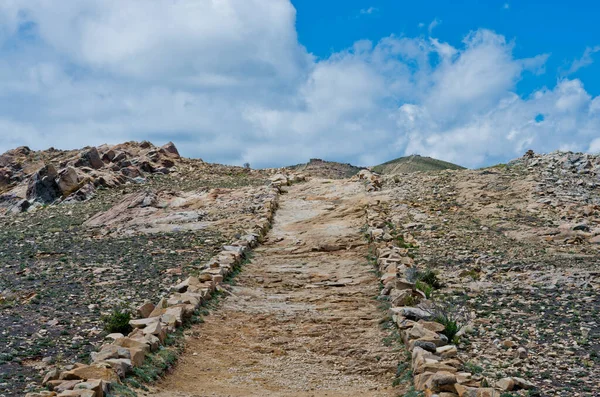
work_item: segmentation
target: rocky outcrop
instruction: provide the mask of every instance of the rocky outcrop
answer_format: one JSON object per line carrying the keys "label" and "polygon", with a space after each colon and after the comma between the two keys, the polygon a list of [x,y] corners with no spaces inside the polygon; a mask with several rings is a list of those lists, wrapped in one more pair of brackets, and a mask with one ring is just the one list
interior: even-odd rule
{"label": "rocky outcrop", "polygon": [[[171,142],[161,147],[156,147],[147,141],[142,143],[132,142],[112,146],[106,145],[88,148],[81,151],[58,151],[54,149],[38,152],[34,152],[25,147],[12,150],[0,156],[0,192],[5,200],[0,200],[0,212],[4,206],[6,212],[17,212],[31,208],[33,203],[48,204],[58,202],[84,201],[94,196],[95,189],[99,187],[112,188],[129,182],[142,183],[148,174],[166,174],[176,169],[181,158],[175,145]],[[27,199],[30,205],[19,205],[21,199]],[[26,169],[36,169],[33,174],[27,176]]]}

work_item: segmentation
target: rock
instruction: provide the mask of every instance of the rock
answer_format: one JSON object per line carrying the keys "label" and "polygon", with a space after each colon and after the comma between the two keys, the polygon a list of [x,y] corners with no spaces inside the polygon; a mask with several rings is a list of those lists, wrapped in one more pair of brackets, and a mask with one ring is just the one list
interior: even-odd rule
{"label": "rock", "polygon": [[181,156],[180,155],[176,147],[173,142],[169,142],[160,148],[170,156],[175,158],[179,158]]}
{"label": "rock", "polygon": [[11,213],[21,213],[26,211],[31,207],[31,203],[26,199],[22,199],[17,202],[11,209]]}
{"label": "rock", "polygon": [[117,374],[120,378],[124,378],[128,373],[130,373],[133,367],[133,363],[130,359],[122,358],[112,358],[114,359],[109,359],[104,362],[108,363],[111,367]]}
{"label": "rock", "polygon": [[423,391],[427,389],[427,384],[428,382],[434,374],[433,372],[425,372],[414,376],[414,377],[413,381],[415,390],[419,391]]}
{"label": "rock", "polygon": [[523,347],[519,347],[515,353],[516,358],[524,359],[527,358],[528,354],[527,350],[524,348]]}
{"label": "rock", "polygon": [[130,319],[129,324],[134,328],[144,328],[152,324],[156,323],[160,321],[160,317],[149,317],[147,318],[131,320]]}
{"label": "rock", "polygon": [[[128,349],[130,353],[131,361],[131,362],[134,367],[138,367],[142,365],[144,361],[146,353],[147,350],[145,350],[141,348],[136,347],[132,347]],[[145,344],[143,345],[147,348],[149,347]]]}
{"label": "rock", "polygon": [[536,388],[535,384],[532,383],[522,378],[518,377],[512,377],[512,379],[515,383],[515,387],[528,390]]}
{"label": "rock", "polygon": [[90,390],[69,390],[59,394],[58,397],[93,397],[97,394],[94,391]]}
{"label": "rock", "polygon": [[452,345],[445,345],[447,346],[438,347],[435,352],[443,358],[449,358],[456,357],[458,353],[456,346]]}
{"label": "rock", "polygon": [[86,201],[95,196],[95,192],[96,190],[94,184],[90,182],[85,184],[78,190],[67,197],[64,202],[79,202]]}
{"label": "rock", "polygon": [[124,337],[124,335],[120,333],[111,333],[106,336],[105,339],[115,340]]}
{"label": "rock", "polygon": [[429,378],[429,379],[426,383],[429,388],[434,391],[454,391],[453,385],[457,383],[457,379],[455,374],[445,371],[439,371]]}
{"label": "rock", "polygon": [[423,319],[424,320],[428,320],[432,317],[431,313],[425,311],[421,309],[414,307],[403,307],[401,311],[402,315],[407,318],[415,321]]}
{"label": "rock", "polygon": [[49,384],[53,386],[53,382],[57,382],[55,387],[54,385],[52,388],[52,390],[57,392],[60,393],[68,390],[72,390],[76,385],[82,382],[81,380],[70,380],[66,381],[50,381]]}
{"label": "rock", "polygon": [[505,340],[502,342],[502,346],[507,349],[512,348],[516,346],[516,343],[514,341],[510,340]]}
{"label": "rock", "polygon": [[67,167],[59,172],[57,182],[58,188],[63,198],[68,196],[79,188],[79,177],[76,170],[72,167]]}
{"label": "rock", "polygon": [[59,379],[59,376],[60,374],[57,368],[51,370],[46,373],[42,382],[43,387],[44,386],[50,381]]}
{"label": "rock", "polygon": [[133,166],[128,166],[120,169],[121,174],[127,177],[132,179],[141,177],[142,176],[142,172],[137,167]]}
{"label": "rock", "polygon": [[422,325],[425,329],[435,332],[440,332],[444,331],[445,327],[445,326],[437,322],[419,320],[419,322],[418,323]]}
{"label": "rock", "polygon": [[80,383],[75,386],[74,390],[89,390],[94,392],[94,397],[103,397],[104,393],[107,388],[105,383],[101,380],[96,380],[92,379],[85,382]]}
{"label": "rock", "polygon": [[420,340],[418,340],[414,342],[414,346],[417,347],[419,347],[427,351],[434,353],[436,352],[436,344],[432,342],[428,342]]}
{"label": "rock", "polygon": [[579,223],[581,224],[574,225],[572,228],[572,230],[577,231],[589,232],[590,231],[590,227],[587,224],[583,223]]}
{"label": "rock", "polygon": [[28,200],[37,201],[46,204],[51,203],[60,197],[60,190],[55,180],[58,175],[56,168],[52,165],[48,164],[36,172],[31,178],[27,187],[26,196]]}
{"label": "rock", "polygon": [[198,285],[200,284],[200,280],[198,278],[194,277],[188,277],[187,279],[173,287],[171,289],[177,292],[181,293],[187,291],[187,289],[191,286]]}
{"label": "rock", "polygon": [[98,151],[94,146],[81,154],[80,157],[74,164],[77,167],[89,167],[95,169],[99,169],[103,167],[104,163],[100,157]]}
{"label": "rock", "polygon": [[97,362],[104,361],[109,359],[118,358],[130,358],[129,352],[127,348],[111,344],[108,345],[103,345],[99,352],[92,352],[91,355],[92,362]]}
{"label": "rock", "polygon": [[110,149],[102,155],[102,159],[105,163],[109,163],[113,161],[117,155],[115,151],[111,149]]}
{"label": "rock", "polygon": [[503,378],[499,380],[495,383],[495,387],[503,391],[511,391],[515,388],[515,383],[513,379],[509,377],[507,378]]}
{"label": "rock", "polygon": [[58,395],[54,392],[50,391],[39,391],[41,392],[28,393],[24,396],[27,397],[53,397]]}
{"label": "rock", "polygon": [[142,318],[148,318],[152,312],[155,308],[154,303],[153,305],[151,302],[147,302],[137,308],[137,310],[139,314]]}
{"label": "rock", "polygon": [[70,371],[64,372],[61,374],[61,378],[67,380],[72,380],[79,379],[83,380],[92,379],[98,379],[103,380],[109,382],[118,381],[118,377],[115,372],[111,369],[105,367],[92,365],[90,366],[85,365],[78,368],[76,368]]}

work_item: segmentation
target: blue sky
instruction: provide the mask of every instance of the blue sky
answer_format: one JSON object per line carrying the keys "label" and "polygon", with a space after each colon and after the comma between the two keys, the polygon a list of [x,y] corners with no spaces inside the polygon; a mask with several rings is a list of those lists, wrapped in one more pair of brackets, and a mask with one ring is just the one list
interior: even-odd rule
{"label": "blue sky", "polygon": [[563,150],[600,152],[600,32],[595,18],[600,7],[589,2],[478,1],[446,2],[412,2],[396,0],[349,1],[275,0],[61,0],[11,0],[0,3],[0,152],[23,144],[39,150],[49,147],[69,148],[147,139],[159,144],[173,140],[184,155],[229,164],[251,163],[255,168],[299,163],[314,157],[371,166],[399,156],[418,153],[476,168],[521,156],[528,148],[540,152]]}
{"label": "blue sky", "polygon": [[[357,40],[366,39],[374,41],[390,35],[414,37],[429,35],[428,28],[434,20],[433,35],[455,46],[459,45],[467,32],[483,28],[492,30],[515,42],[514,55],[520,58],[542,53],[551,54],[546,64],[547,73],[540,76],[525,75],[518,86],[518,93],[525,95],[542,86],[551,86],[568,71],[573,61],[582,57],[586,48],[600,45],[600,26],[598,19],[600,4],[588,1],[531,1],[464,0],[459,3],[450,1],[360,0],[334,1],[294,0],[292,2],[298,11],[297,26],[299,40],[315,55],[326,59],[331,53],[348,48]],[[584,80],[586,90],[593,95],[600,95],[600,76],[598,64],[582,68],[570,75]],[[591,58],[600,61],[600,52]]]}

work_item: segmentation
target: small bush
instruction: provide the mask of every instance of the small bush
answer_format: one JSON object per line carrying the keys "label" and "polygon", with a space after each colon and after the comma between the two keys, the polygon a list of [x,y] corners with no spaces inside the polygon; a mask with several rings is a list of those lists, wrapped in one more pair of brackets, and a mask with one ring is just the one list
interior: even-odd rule
{"label": "small bush", "polygon": [[131,315],[129,312],[119,309],[115,309],[110,315],[103,317],[104,330],[109,333],[121,333],[126,335],[133,330],[129,323],[131,319]]}
{"label": "small bush", "polygon": [[480,366],[476,364],[469,362],[468,362],[464,364],[464,369],[468,372],[470,372],[474,374],[480,374],[482,373],[484,369]]}
{"label": "small bush", "polygon": [[417,276],[417,280],[424,282],[435,289],[439,289],[443,286],[437,275],[437,272],[436,272],[431,269],[428,269],[422,272],[418,272]]}
{"label": "small bush", "polygon": [[426,298],[430,299],[433,293],[434,289],[433,287],[428,284],[424,282],[419,280],[420,281],[417,281],[415,285],[416,289],[417,289],[424,293]]}
{"label": "small bush", "polygon": [[447,305],[438,305],[431,311],[433,320],[443,325],[445,329],[441,332],[448,338],[449,341],[456,341],[457,334],[462,327],[460,323],[460,318],[458,312],[453,308]]}

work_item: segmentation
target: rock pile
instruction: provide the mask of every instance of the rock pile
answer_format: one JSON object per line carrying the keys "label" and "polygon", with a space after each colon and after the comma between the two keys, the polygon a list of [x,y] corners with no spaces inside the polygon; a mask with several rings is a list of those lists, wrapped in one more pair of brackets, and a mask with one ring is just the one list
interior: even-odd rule
{"label": "rock pile", "polygon": [[381,178],[378,174],[366,169],[359,171],[353,179],[362,180],[366,182],[366,188],[368,192],[378,191],[381,190],[382,184]]}
{"label": "rock pile", "polygon": [[167,174],[175,167],[180,155],[172,142],[158,148],[146,141],[140,143],[132,142],[117,145],[86,148],[80,151],[59,151],[52,149],[42,152],[34,152],[25,146],[0,155],[0,194],[0,207],[8,208],[9,212],[21,212],[36,204],[49,204],[57,202],[84,201],[93,196],[97,188],[112,188],[129,182],[136,183],[143,182],[145,175],[154,173]]}
{"label": "rock pile", "polygon": [[129,321],[134,331],[125,336],[119,333],[106,336],[111,342],[101,346],[97,352],[91,354],[91,365],[77,364],[63,368],[54,368],[46,373],[42,385],[51,390],[27,394],[26,397],[76,396],[81,397],[103,397],[109,392],[111,384],[118,383],[135,368],[142,365],[148,353],[157,351],[168,336],[184,325],[185,321],[216,291],[221,290],[223,281],[240,265],[248,252],[258,244],[270,228],[277,205],[281,186],[304,180],[304,176],[296,174],[290,175],[277,174],[270,179],[272,188],[269,198],[264,201],[264,205],[253,228],[233,242],[222,247],[221,251],[203,266],[198,276],[191,276],[171,287],[171,294],[161,299],[155,304],[147,301],[137,309],[140,318]]}

